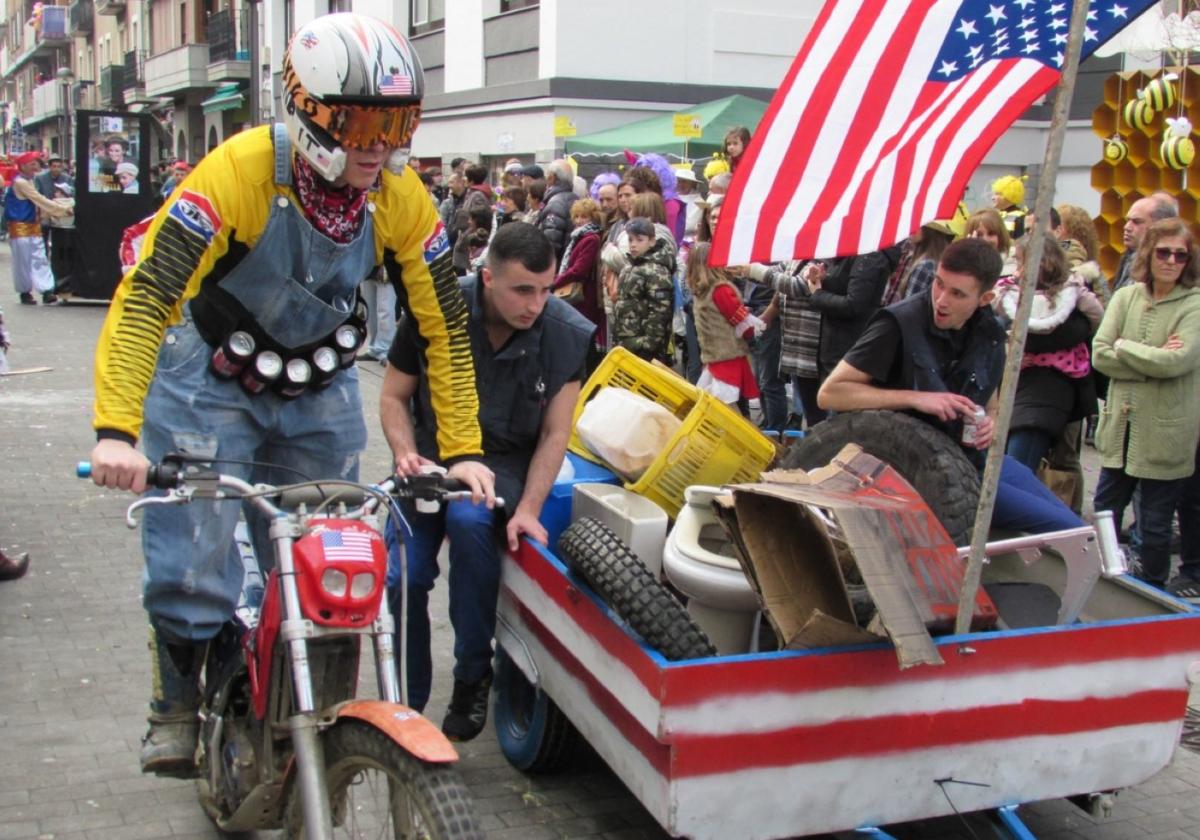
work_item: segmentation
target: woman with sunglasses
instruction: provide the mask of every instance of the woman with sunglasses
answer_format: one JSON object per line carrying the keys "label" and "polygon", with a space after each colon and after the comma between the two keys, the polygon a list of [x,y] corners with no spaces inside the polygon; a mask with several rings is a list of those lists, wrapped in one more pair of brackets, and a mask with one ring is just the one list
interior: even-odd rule
{"label": "woman with sunglasses", "polygon": [[1186,478],[1192,473],[1200,429],[1200,269],[1200,255],[1188,225],[1177,217],[1156,222],[1145,232],[1130,274],[1136,281],[1115,292],[1093,342],[1093,365],[1111,379],[1108,396],[1101,413],[1096,440],[1103,462],[1095,499],[1095,510],[1112,510],[1118,527],[1125,509],[1136,496],[1136,517],[1142,540],[1140,567],[1133,572],[1145,581],[1162,587],[1169,576],[1172,519]]}
{"label": "woman with sunglasses", "polygon": [[[251,482],[282,484],[297,478],[357,480],[359,454],[367,441],[354,358],[366,334],[358,287],[382,265],[419,330],[430,382],[441,458],[481,498],[493,499],[493,475],[478,459],[482,445],[465,301],[453,271],[446,232],[424,186],[406,161],[421,109],[423,74],[414,49],[393,25],[358,14],[336,14],[319,17],[296,32],[283,60],[284,123],[244,130],[208,154],[180,183],[150,224],[136,263],[123,279],[108,313],[96,352],[93,477],[98,485],[142,492],[148,463],[178,449]],[[190,773],[198,725],[198,665],[205,645],[232,615],[241,589],[242,569],[230,553],[238,513],[235,506],[155,506],[144,519],[144,605],[150,615],[154,688],[141,758],[143,772],[169,775]],[[250,519],[260,559],[272,555],[264,521]],[[397,454],[396,468],[404,474],[419,469],[417,453]]]}

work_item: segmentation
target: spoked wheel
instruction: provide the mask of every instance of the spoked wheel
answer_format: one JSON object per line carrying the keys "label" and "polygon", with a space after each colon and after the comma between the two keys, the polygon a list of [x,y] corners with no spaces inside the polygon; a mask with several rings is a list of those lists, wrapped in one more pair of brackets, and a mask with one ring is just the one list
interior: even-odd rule
{"label": "spoked wheel", "polygon": [[[351,720],[338,723],[323,735],[327,780],[334,823],[333,837],[360,840],[479,840],[485,836],[477,825],[469,793],[453,769],[440,765],[426,764],[413,757],[378,730],[366,724]],[[298,790],[294,790],[288,808],[287,837],[305,838],[303,811]]]}
{"label": "spoked wheel", "polygon": [[493,696],[494,722],[501,751],[512,765],[523,771],[550,773],[563,768],[576,753],[579,745],[579,735],[572,724],[544,691],[530,683],[503,648],[498,648],[496,656]]}

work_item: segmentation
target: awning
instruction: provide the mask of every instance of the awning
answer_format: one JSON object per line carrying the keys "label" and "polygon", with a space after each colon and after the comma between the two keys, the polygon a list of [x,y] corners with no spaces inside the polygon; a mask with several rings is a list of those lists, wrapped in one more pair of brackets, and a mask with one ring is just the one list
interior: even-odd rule
{"label": "awning", "polygon": [[723,149],[726,131],[736,126],[744,126],[753,133],[765,111],[767,103],[740,95],[735,95],[715,101],[694,105],[678,111],[696,115],[703,135],[691,139],[685,146],[684,138],[674,135],[674,113],[665,113],[588,135],[567,138],[564,145],[567,153],[620,154],[625,148],[638,153],[653,152],[665,155],[682,156],[685,152],[692,158],[706,157]]}
{"label": "awning", "polygon": [[212,96],[201,102],[202,110],[205,114],[241,108],[244,102],[244,94],[237,82],[219,87]]}

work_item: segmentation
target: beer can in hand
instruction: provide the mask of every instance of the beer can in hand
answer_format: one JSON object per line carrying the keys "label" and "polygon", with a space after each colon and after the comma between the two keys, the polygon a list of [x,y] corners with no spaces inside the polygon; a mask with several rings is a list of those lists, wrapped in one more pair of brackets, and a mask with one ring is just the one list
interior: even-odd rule
{"label": "beer can in hand", "polygon": [[277,388],[279,395],[286,399],[293,399],[301,395],[310,385],[312,378],[312,368],[307,360],[300,358],[289,359],[278,381]]}
{"label": "beer can in hand", "polygon": [[315,390],[323,389],[331,383],[341,366],[338,353],[334,348],[327,346],[322,346],[314,350],[311,356],[313,374],[311,387]]}
{"label": "beer can in hand", "polygon": [[986,416],[986,412],[984,408],[976,406],[973,414],[963,419],[962,440],[963,445],[974,446],[977,440],[977,425]]}
{"label": "beer can in hand", "polygon": [[284,367],[282,358],[279,354],[269,350],[264,350],[255,357],[252,364],[246,367],[241,376],[240,381],[243,388],[250,393],[255,394],[261,393],[279,378]]}
{"label": "beer can in hand", "polygon": [[256,345],[253,337],[245,331],[235,331],[229,335],[221,345],[214,350],[210,360],[210,367],[214,374],[225,379],[233,379],[240,374],[253,355]]}

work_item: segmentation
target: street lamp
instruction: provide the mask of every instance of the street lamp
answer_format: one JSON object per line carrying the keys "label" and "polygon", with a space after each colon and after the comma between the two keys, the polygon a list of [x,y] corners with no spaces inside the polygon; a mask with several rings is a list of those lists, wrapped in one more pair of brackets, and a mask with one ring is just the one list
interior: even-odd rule
{"label": "street lamp", "polygon": [[59,133],[63,143],[62,157],[67,166],[73,158],[70,140],[70,88],[76,78],[69,66],[63,66],[58,69],[56,76],[62,87],[63,115],[63,130]]}

